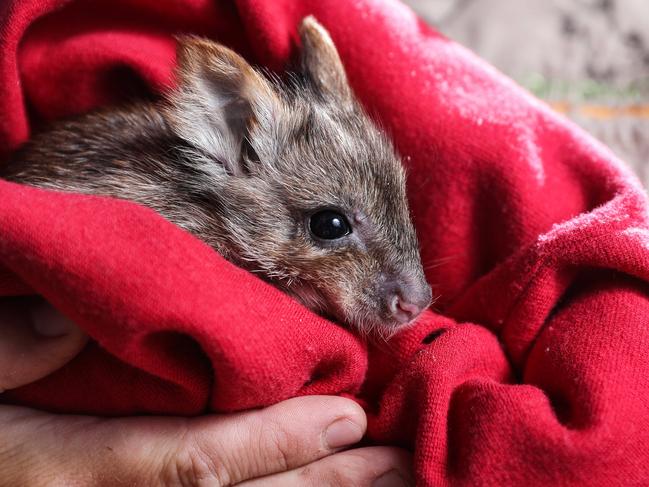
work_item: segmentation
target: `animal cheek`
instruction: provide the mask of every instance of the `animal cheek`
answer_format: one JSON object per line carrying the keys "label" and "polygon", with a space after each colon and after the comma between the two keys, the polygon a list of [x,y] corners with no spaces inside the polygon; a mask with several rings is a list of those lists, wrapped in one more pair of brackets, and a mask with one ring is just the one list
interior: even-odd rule
{"label": "animal cheek", "polygon": [[341,285],[344,285],[346,289],[357,305],[367,307],[373,305],[376,298],[377,281],[380,274],[379,270],[372,259],[369,259],[367,255],[357,256],[355,260],[346,266],[344,273],[340,277]]}
{"label": "animal cheek", "polygon": [[343,256],[333,256],[317,261],[320,265],[316,264],[313,270],[317,271],[317,280],[331,295],[337,297],[339,301],[348,301],[350,296],[356,295],[360,280],[362,282],[362,275],[359,279],[360,269],[358,264],[351,255],[345,255]]}

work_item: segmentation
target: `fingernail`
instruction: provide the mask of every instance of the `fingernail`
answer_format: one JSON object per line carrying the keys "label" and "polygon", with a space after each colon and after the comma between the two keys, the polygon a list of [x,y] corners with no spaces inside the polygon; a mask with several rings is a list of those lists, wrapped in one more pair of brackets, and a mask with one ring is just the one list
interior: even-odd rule
{"label": "fingernail", "polygon": [[325,432],[325,442],[330,449],[338,448],[350,445],[359,442],[363,435],[363,431],[361,427],[348,418],[344,418],[336,421],[329,425]]}
{"label": "fingernail", "polygon": [[32,321],[32,326],[35,332],[40,335],[49,338],[59,337],[68,334],[73,330],[75,326],[73,322],[64,316],[46,302],[36,302],[30,309]]}
{"label": "fingernail", "polygon": [[372,483],[372,487],[406,487],[409,485],[403,477],[401,476],[397,470],[391,470],[378,478]]}

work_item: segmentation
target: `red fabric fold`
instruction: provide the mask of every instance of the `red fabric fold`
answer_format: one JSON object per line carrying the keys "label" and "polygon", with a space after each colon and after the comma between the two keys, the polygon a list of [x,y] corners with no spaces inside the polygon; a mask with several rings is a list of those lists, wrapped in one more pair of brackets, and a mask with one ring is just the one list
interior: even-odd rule
{"label": "red fabric fold", "polygon": [[211,249],[142,206],[106,198],[57,193],[0,182],[0,295],[39,293],[86,330],[94,341],[68,365],[41,381],[0,396],[0,400],[58,411],[112,415],[138,413],[193,414],[261,407],[299,394],[342,394],[357,398],[368,408],[370,441],[412,448],[420,485],[649,485],[649,339],[649,226],[645,193],[626,168],[603,147],[466,50],[429,29],[405,6],[390,0],[175,1],[129,0],[10,0],[0,4],[0,152],[5,158],[45,122],[139,96],[155,96],[172,83],[175,33],[190,32],[214,38],[238,50],[251,61],[281,72],[297,54],[296,26],[303,15],[314,14],[332,33],[356,93],[369,111],[391,133],[409,171],[409,194],[428,278],[440,298],[433,311],[388,343],[368,346],[350,332],[311,313],[275,289],[225,261]]}

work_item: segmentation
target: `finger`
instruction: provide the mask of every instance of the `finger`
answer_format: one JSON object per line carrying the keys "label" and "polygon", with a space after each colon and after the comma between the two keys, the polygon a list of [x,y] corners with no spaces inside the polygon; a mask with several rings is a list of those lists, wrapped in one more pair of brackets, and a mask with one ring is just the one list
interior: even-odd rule
{"label": "finger", "polygon": [[412,475],[412,463],[411,456],[404,450],[386,447],[370,447],[344,451],[299,468],[292,470],[241,483],[238,487],[282,487],[286,486],[315,487],[346,487],[404,487],[415,484]]}
{"label": "finger", "polygon": [[85,345],[87,337],[77,326],[41,298],[29,297],[31,298],[0,298],[0,391],[17,387],[33,382],[53,372],[71,360]]}
{"label": "finger", "polygon": [[[5,420],[0,427],[13,444],[22,444],[21,454],[29,456],[27,464],[49,465],[33,471],[62,471],[69,482],[96,482],[97,478],[113,479],[108,485],[232,485],[248,479],[296,468],[331,454],[358,441],[365,431],[366,419],[363,409],[349,399],[326,396],[312,396],[291,399],[265,409],[231,415],[203,417],[194,419],[145,417],[101,420],[84,417],[49,415],[21,408],[4,407]],[[23,466],[21,476],[32,471]],[[25,411],[30,411],[29,417],[23,416]],[[15,414],[23,414],[19,420]],[[61,438],[67,439],[62,446]]]}
{"label": "finger", "polygon": [[320,396],[311,396],[291,399],[262,410],[218,418],[208,418],[195,420],[182,448],[189,461],[175,463],[173,474],[191,477],[195,475],[195,466],[201,462],[204,471],[217,477],[222,485],[232,485],[247,479],[295,468],[309,463],[357,442],[362,438],[366,428],[365,412],[353,401],[338,397]]}

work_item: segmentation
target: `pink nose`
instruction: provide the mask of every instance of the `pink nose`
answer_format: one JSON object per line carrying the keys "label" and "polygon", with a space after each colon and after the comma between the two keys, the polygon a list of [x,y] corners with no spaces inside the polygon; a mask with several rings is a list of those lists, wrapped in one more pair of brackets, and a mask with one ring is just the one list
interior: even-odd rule
{"label": "pink nose", "polygon": [[388,302],[389,310],[395,320],[402,324],[410,323],[421,314],[421,312],[429,306],[431,301],[431,291],[430,286],[426,285],[419,289],[409,290],[405,290],[403,286],[397,286],[388,298]]}

